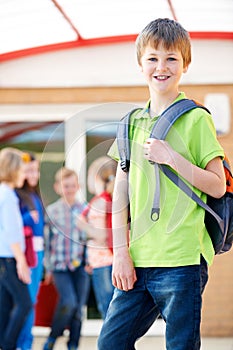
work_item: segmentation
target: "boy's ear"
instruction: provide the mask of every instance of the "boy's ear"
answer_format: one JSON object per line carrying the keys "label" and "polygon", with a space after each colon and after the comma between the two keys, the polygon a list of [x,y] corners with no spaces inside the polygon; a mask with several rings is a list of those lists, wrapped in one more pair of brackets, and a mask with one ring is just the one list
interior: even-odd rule
{"label": "boy's ear", "polygon": [[59,195],[61,194],[60,187],[59,183],[55,182],[53,186],[55,192]]}
{"label": "boy's ear", "polygon": [[183,73],[186,73],[188,70],[189,66],[187,66],[183,68]]}
{"label": "boy's ear", "polygon": [[143,70],[142,65],[140,61],[140,64],[138,61],[136,62],[137,66],[142,73]]}

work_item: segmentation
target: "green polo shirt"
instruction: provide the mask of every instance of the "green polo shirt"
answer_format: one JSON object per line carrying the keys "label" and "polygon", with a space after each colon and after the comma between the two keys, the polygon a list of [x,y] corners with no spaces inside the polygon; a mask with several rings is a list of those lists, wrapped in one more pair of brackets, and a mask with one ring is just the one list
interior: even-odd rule
{"label": "green polo shirt", "polygon": [[[158,117],[150,117],[148,111],[150,100],[142,111],[137,111],[131,116],[129,134],[131,145],[131,156],[129,176],[129,189],[131,218],[130,251],[135,267],[169,267],[191,265],[200,263],[200,253],[204,256],[208,264],[212,263],[214,255],[213,247],[204,223],[204,210],[200,207],[167,178],[164,174],[160,172],[160,216],[158,222],[153,222],[150,218],[154,195],[156,188],[154,168],[143,156],[143,145],[149,136],[153,126]],[[166,139],[173,149],[198,167],[205,168],[208,162],[218,156],[224,157],[224,152],[217,139],[212,117],[204,109],[196,108],[182,115],[174,124],[167,135]],[[109,150],[109,155],[116,160],[119,160],[116,141]],[[195,188],[191,188],[205,201],[207,196]],[[176,101],[185,97],[184,93],[181,93]]]}

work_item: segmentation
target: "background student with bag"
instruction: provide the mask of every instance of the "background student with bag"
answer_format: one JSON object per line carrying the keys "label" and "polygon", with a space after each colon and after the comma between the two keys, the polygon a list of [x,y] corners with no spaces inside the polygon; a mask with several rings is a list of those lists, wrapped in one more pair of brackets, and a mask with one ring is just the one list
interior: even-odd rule
{"label": "background student with bag", "polygon": [[[175,123],[168,133],[166,141],[150,138],[150,132],[159,115],[174,102],[185,98],[185,94],[179,91],[179,84],[182,74],[186,72],[191,61],[191,45],[188,33],[178,22],[168,19],[158,19],[149,23],[137,37],[136,46],[138,62],[149,88],[150,99],[143,110],[135,112],[131,117],[129,134],[131,149],[130,169],[129,176],[118,165],[113,198],[113,238],[114,246],[113,273],[113,283],[116,289],[98,340],[98,350],[110,349],[115,350],[127,349],[133,350],[137,339],[145,334],[151,324],[149,316],[158,310],[166,323],[166,348],[170,350],[200,350],[201,294],[201,261],[202,257],[211,265],[215,254],[212,243],[204,224],[205,211],[187,196],[164,175],[160,173],[160,215],[157,221],[151,220],[151,211],[156,187],[154,167],[150,162],[165,164],[191,184],[192,189],[206,201],[206,193],[217,198],[222,196],[226,190],[225,177],[222,162],[223,150],[216,138],[216,133],[211,115],[206,111],[196,108]],[[130,234],[130,241],[128,246],[128,197],[130,201],[131,227]],[[109,153],[114,159],[119,160],[116,142]]]}
{"label": "background student with bag", "polygon": [[15,350],[18,337],[23,324],[32,307],[32,303],[27,284],[31,283],[30,270],[27,264],[24,252],[25,250],[25,243],[22,218],[20,213],[18,199],[13,188],[22,186],[25,178],[25,164],[28,160],[28,156],[19,150],[11,148],[4,148],[0,153],[0,305],[1,309],[0,316],[0,346],[2,350]]}
{"label": "background student with bag", "polygon": [[[26,250],[26,257],[28,260],[28,264],[31,269],[31,282],[28,287],[33,304],[36,305],[37,297],[43,272],[44,241],[44,211],[38,187],[39,177],[40,177],[39,162],[33,153],[27,153],[29,160],[27,164],[25,181],[22,188],[16,190],[19,200],[21,214],[23,219],[24,229],[24,233],[32,236],[25,237],[27,246],[27,241],[32,244],[29,251]],[[28,316],[20,333],[17,343],[17,350],[27,350],[32,348],[33,339],[32,330],[35,318],[35,311],[34,307]]]}
{"label": "background student with bag", "polygon": [[[89,192],[94,195],[80,218],[79,225],[85,230],[87,230],[88,239],[87,250],[87,256],[88,270],[92,276],[91,278],[97,304],[97,307],[103,319],[106,317],[107,310],[112,297],[114,288],[112,284],[111,273],[112,275],[112,262],[113,258],[112,247],[112,195],[114,186],[117,163],[109,157],[103,156],[93,161],[89,167],[88,172],[87,183]],[[82,223],[81,218],[83,219],[84,223]]]}

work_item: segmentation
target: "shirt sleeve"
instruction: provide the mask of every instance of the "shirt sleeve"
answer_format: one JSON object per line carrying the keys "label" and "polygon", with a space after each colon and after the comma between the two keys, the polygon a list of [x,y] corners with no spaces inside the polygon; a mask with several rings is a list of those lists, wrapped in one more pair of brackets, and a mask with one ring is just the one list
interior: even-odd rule
{"label": "shirt sleeve", "polygon": [[216,132],[213,120],[211,115],[204,111],[203,111],[201,115],[199,110],[199,117],[193,125],[192,133],[193,137],[191,138],[190,145],[190,149],[195,158],[196,164],[200,167],[204,169],[208,163],[208,162],[217,157],[224,157],[224,151],[218,140],[216,136]]}
{"label": "shirt sleeve", "polygon": [[23,240],[24,242],[23,228],[23,224],[18,202],[17,197],[11,196],[7,196],[9,197],[5,198],[4,203],[1,208],[2,212],[2,226],[4,230],[4,232],[5,238],[10,245],[14,243],[21,243],[21,245]]}

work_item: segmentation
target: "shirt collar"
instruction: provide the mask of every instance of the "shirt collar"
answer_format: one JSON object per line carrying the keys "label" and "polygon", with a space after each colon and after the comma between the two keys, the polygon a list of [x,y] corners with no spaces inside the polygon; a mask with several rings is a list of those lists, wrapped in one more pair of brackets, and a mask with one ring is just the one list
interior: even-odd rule
{"label": "shirt collar", "polygon": [[[135,115],[135,119],[146,118],[150,118],[149,112],[150,104],[151,100],[149,99],[146,104],[144,108],[141,110]],[[186,97],[184,92],[180,92],[182,93],[179,93],[178,97],[173,101],[173,103],[179,100],[186,98]]]}
{"label": "shirt collar", "polygon": [[135,116],[135,119],[147,118],[151,117],[149,115],[150,99],[149,99],[146,104],[144,108],[138,112]]}

